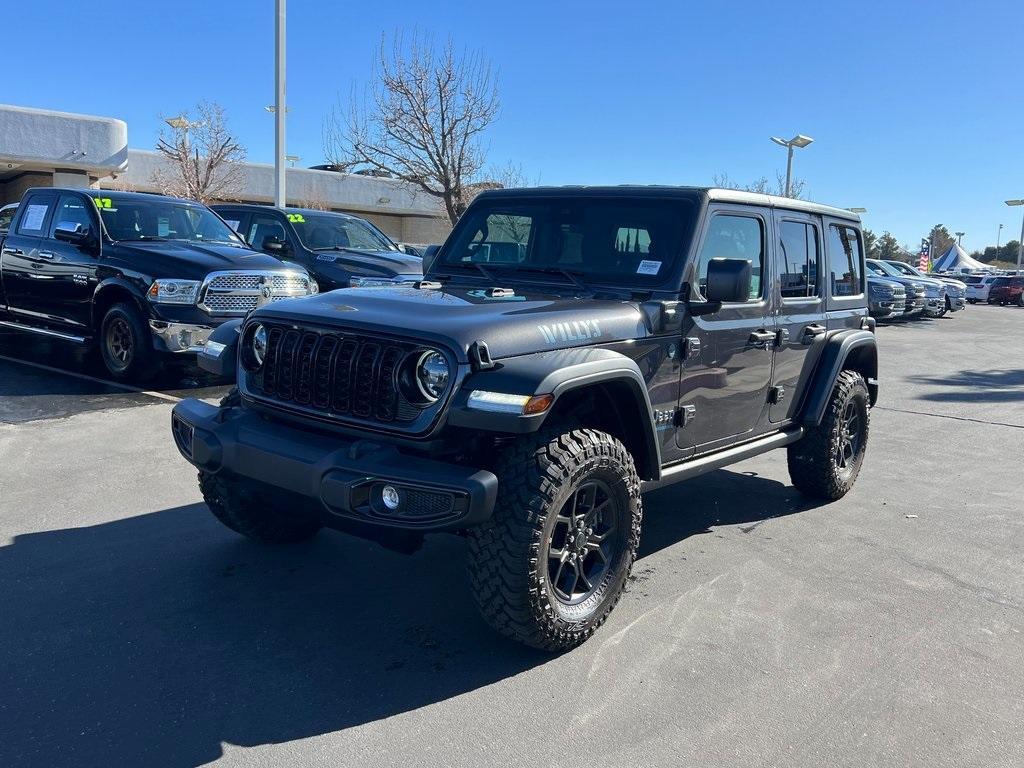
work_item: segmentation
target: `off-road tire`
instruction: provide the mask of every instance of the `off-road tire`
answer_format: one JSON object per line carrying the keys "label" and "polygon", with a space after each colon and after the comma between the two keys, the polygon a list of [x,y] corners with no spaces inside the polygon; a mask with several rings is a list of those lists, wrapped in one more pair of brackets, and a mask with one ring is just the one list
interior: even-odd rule
{"label": "off-road tire", "polygon": [[[127,303],[118,303],[111,306],[101,320],[97,340],[100,358],[111,377],[120,380],[143,381],[152,377],[156,371],[156,356],[152,344],[152,336],[146,322],[137,308]],[[112,334],[123,340],[115,346],[111,339]],[[117,355],[122,348],[126,357],[122,359]]]}
{"label": "off-road tire", "polygon": [[[499,480],[498,500],[491,520],[469,532],[469,576],[474,597],[485,621],[499,633],[524,644],[549,651],[565,651],[581,644],[603,623],[623,593],[639,544],[642,513],[640,482],[632,456],[621,442],[607,433],[591,429],[563,430],[555,428],[521,438],[504,451],[495,470]],[[593,594],[573,606],[560,600],[551,584],[549,558],[554,528],[565,523],[560,514],[579,488],[596,482],[606,484],[609,499],[614,498],[618,533],[612,543],[614,550]]]}
{"label": "off-road tire", "polygon": [[316,534],[322,526],[313,513],[300,508],[289,509],[262,496],[244,481],[200,471],[199,476],[199,487],[208,506],[215,517],[228,528],[253,540],[269,543],[287,543],[305,540]]}
{"label": "off-road tire", "polygon": [[[838,500],[853,487],[862,465],[868,441],[869,425],[869,396],[865,381],[859,373],[844,369],[838,376],[824,417],[819,425],[810,427],[801,439],[787,447],[789,473],[794,486],[806,495],[827,500]],[[838,456],[843,439],[844,417],[853,408],[859,420],[856,447],[845,466],[841,468]]]}

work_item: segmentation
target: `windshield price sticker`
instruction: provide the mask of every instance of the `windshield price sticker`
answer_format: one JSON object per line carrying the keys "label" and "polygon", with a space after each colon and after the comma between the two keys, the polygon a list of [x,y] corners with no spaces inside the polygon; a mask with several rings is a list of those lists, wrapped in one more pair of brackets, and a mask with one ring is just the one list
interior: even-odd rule
{"label": "windshield price sticker", "polygon": [[647,260],[642,260],[638,266],[636,272],[637,274],[650,275],[656,275],[660,270],[662,263],[661,261]]}
{"label": "windshield price sticker", "polygon": [[290,223],[305,223],[305,220],[302,214],[294,213],[286,215]]}
{"label": "windshield price sticker", "polygon": [[102,209],[112,209],[113,207],[111,198],[94,197],[93,199],[95,204],[97,208]]}

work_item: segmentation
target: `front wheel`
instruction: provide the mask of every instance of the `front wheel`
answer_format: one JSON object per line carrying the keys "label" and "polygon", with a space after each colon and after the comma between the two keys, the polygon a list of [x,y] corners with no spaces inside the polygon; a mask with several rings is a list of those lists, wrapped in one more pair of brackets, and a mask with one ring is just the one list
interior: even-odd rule
{"label": "front wheel", "polygon": [[857,478],[865,455],[869,429],[869,398],[866,384],[861,374],[845,369],[838,376],[824,417],[820,424],[809,428],[802,438],[787,448],[789,473],[794,486],[807,495],[828,500],[837,500],[849,492]]}
{"label": "front wheel", "polygon": [[261,493],[249,483],[238,478],[224,477],[200,471],[199,476],[199,486],[204,499],[214,516],[228,528],[253,540],[268,543],[283,543],[300,541],[310,538],[317,533],[322,526],[314,514],[307,510],[281,504]]}
{"label": "front wheel", "polygon": [[474,596],[483,618],[496,631],[526,645],[550,651],[565,651],[581,644],[604,622],[621,596],[639,545],[642,510],[639,479],[632,456],[619,440],[595,429],[549,430],[523,438],[505,450],[497,468],[499,494],[492,519],[469,533],[469,574]]}
{"label": "front wheel", "polygon": [[117,303],[108,309],[100,324],[99,343],[100,355],[105,366],[112,377],[119,380],[133,379],[142,380],[150,377],[155,371],[154,359],[155,355],[152,345],[152,339],[146,324],[139,311],[128,303]]}

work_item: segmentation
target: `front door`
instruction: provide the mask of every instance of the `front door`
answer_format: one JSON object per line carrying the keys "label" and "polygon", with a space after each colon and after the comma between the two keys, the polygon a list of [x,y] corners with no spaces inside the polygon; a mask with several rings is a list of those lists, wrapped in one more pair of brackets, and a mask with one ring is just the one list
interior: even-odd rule
{"label": "front door", "polygon": [[[48,278],[38,283],[39,290],[36,300],[39,310],[59,323],[82,330],[90,328],[92,317],[92,299],[97,282],[98,251],[95,244],[99,242],[98,237],[99,226],[94,204],[86,197],[72,193],[61,193],[45,238],[41,242],[39,254],[43,261],[41,271]],[[91,233],[95,239],[86,246],[57,240],[54,235],[57,228],[72,229],[76,227]]]}
{"label": "front door", "polygon": [[716,313],[686,318],[683,330],[685,359],[680,386],[681,424],[676,432],[679,447],[692,449],[699,454],[762,432],[767,422],[768,400],[776,336],[771,274],[767,245],[772,224],[770,209],[718,204],[710,207],[703,228],[702,242],[695,263],[688,266],[686,278],[693,298],[699,301],[706,283],[708,263],[714,258],[744,259],[751,263],[752,277],[750,296],[747,302],[723,305]]}
{"label": "front door", "polygon": [[823,286],[822,245],[822,224],[819,216],[784,210],[775,210],[775,262],[778,276],[777,316],[778,344],[775,356],[769,421],[778,423],[794,417],[816,361],[824,347],[827,335]]}

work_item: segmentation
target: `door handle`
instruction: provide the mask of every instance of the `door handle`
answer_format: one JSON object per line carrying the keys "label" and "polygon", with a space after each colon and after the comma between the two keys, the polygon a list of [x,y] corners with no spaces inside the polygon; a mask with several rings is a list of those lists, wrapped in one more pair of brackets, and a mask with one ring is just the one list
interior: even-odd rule
{"label": "door handle", "polygon": [[825,326],[816,323],[806,326],[804,329],[802,340],[805,343],[812,343],[816,337],[826,333],[827,329]]}
{"label": "door handle", "polygon": [[24,255],[24,253],[21,249],[13,248],[3,248],[3,254],[7,255],[18,256]]}
{"label": "door handle", "polygon": [[55,257],[54,253],[47,251],[38,251],[37,254],[39,258],[50,261],[54,259]]}
{"label": "door handle", "polygon": [[755,346],[763,346],[763,348],[767,349],[768,345],[776,340],[776,333],[773,331],[768,331],[763,329],[759,329],[751,334],[748,340],[749,343]]}

